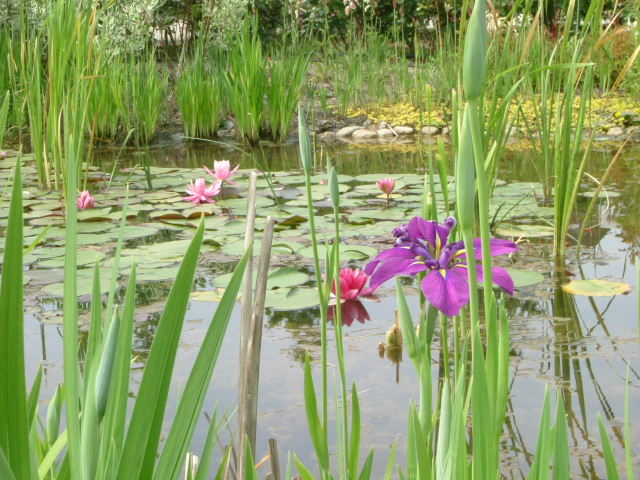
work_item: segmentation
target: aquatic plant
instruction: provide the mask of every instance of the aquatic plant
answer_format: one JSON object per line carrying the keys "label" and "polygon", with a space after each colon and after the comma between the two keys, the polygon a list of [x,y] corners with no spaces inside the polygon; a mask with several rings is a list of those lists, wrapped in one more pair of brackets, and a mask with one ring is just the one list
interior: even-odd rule
{"label": "aquatic plant", "polygon": [[134,57],[131,58],[129,93],[132,116],[132,126],[135,130],[133,135],[136,145],[148,145],[155,135],[165,106],[168,86],[168,72],[166,68],[157,64],[154,51],[147,53],[145,58],[141,60]]}
{"label": "aquatic plant", "polygon": [[257,27],[256,21],[245,20],[241,33],[237,35],[233,42],[227,58],[227,69],[225,73],[224,94],[235,117],[238,133],[241,139],[251,143],[257,143],[265,123],[265,104],[264,100],[267,90],[268,83],[261,43],[256,31]]}
{"label": "aquatic plant", "polygon": [[[407,275],[414,276],[420,273],[427,272],[421,283],[422,290],[429,303],[448,316],[458,315],[462,307],[469,303],[469,284],[467,278],[471,273],[466,262],[467,255],[464,242],[449,242],[449,236],[456,223],[453,217],[446,218],[440,226],[434,221],[429,221],[416,216],[409,223],[394,230],[395,246],[382,252],[365,268],[365,272],[371,276],[370,286],[374,291],[383,283],[398,275]],[[514,284],[509,273],[505,269],[498,267],[491,267],[491,274],[494,283],[511,295],[514,291]],[[519,248],[512,242],[495,238],[490,241],[491,256],[507,254],[517,252]],[[475,256],[481,257],[481,238],[474,241]],[[478,265],[477,272],[478,280],[482,281],[484,274],[483,265]]]}
{"label": "aquatic plant", "polygon": [[[341,268],[339,272],[340,294],[341,301],[348,300],[352,300],[358,297],[362,297],[370,295],[374,290],[374,288],[366,287],[366,285],[370,278],[369,275],[360,269],[347,267],[348,268]],[[335,280],[330,291],[335,295],[337,294],[337,288]]]}
{"label": "aquatic plant", "polygon": [[268,61],[268,74],[269,80],[266,92],[266,122],[272,139],[277,142],[285,142],[298,106],[307,85],[307,74],[312,56],[299,46],[300,52],[284,48],[272,54],[273,58]]}
{"label": "aquatic plant", "polygon": [[203,167],[207,172],[210,175],[215,179],[222,183],[227,183],[231,185],[235,185],[237,183],[231,179],[235,174],[239,167],[237,164],[232,170],[228,160],[223,160],[219,161],[215,160],[214,163],[214,167],[213,171],[205,166]]}
{"label": "aquatic plant", "polygon": [[[40,370],[29,393],[26,386],[24,356],[22,274],[23,229],[21,164],[18,160],[15,171],[3,263],[0,302],[0,346],[4,354],[0,356],[0,386],[4,392],[0,399],[0,467],[5,478],[59,477],[65,475],[78,479],[145,478],[179,479],[206,393],[202,386],[209,383],[242,280],[249,255],[244,255],[232,277],[210,324],[177,406],[169,431],[159,451],[160,437],[165,419],[165,411],[178,345],[204,232],[204,223],[200,224],[181,264],[157,327],[130,417],[128,421],[133,326],[136,297],[136,265],[132,265],[122,311],[113,304],[119,258],[117,254],[107,305],[103,310],[98,263],[94,271],[88,345],[84,358],[83,376],[79,368],[76,253],[76,195],[67,195],[67,217],[64,298],[64,385],[49,404],[46,426],[36,420],[42,374]],[[222,424],[214,417],[209,428],[202,458],[209,458],[216,444],[216,435]],[[210,466],[204,463],[198,470],[198,478],[206,478]],[[228,452],[217,471],[219,476],[226,470],[229,460]],[[126,209],[125,205],[120,233],[118,253],[122,245]],[[74,168],[68,182],[71,192],[75,192]],[[66,410],[66,429],[61,431],[62,408]]]}
{"label": "aquatic plant", "polygon": [[197,178],[194,183],[193,179],[188,186],[186,191],[189,195],[184,199],[191,202],[195,205],[198,205],[202,203],[214,203],[213,197],[221,193],[222,182],[218,181],[213,183],[207,188],[205,178]]}
{"label": "aquatic plant", "polygon": [[224,79],[220,70],[215,63],[208,61],[204,44],[198,40],[192,57],[182,65],[176,87],[176,97],[182,118],[185,135],[189,137],[201,137],[208,138],[214,136],[220,127],[223,110],[222,83]]}
{"label": "aquatic plant", "polygon": [[386,195],[387,203],[388,208],[390,204],[390,196],[393,191],[395,187],[395,179],[391,178],[382,178],[376,182],[377,187]]}
{"label": "aquatic plant", "polygon": [[79,210],[89,209],[94,207],[95,200],[93,196],[87,190],[83,190],[80,194],[77,199],[77,206]]}

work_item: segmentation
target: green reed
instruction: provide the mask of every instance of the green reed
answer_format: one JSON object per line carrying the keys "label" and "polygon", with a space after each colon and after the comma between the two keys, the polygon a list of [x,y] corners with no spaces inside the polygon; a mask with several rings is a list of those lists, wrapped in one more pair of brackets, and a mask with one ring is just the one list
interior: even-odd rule
{"label": "green reed", "polygon": [[303,51],[299,52],[291,52],[284,47],[273,53],[274,58],[268,62],[268,72],[269,80],[266,95],[267,110],[266,115],[266,121],[272,139],[277,142],[285,142],[298,106],[306,89],[307,75],[312,55]]}
{"label": "green reed", "polygon": [[155,59],[155,52],[151,51],[146,54],[144,58],[140,59],[131,57],[129,71],[130,75],[129,91],[132,116],[132,126],[135,130],[133,135],[136,145],[148,145],[153,139],[160,123],[162,114],[165,108],[168,89],[168,71],[165,67],[158,64]]}
{"label": "green reed", "polygon": [[176,88],[177,101],[182,117],[184,130],[186,137],[202,137],[207,138],[215,136],[221,122],[223,106],[221,85],[223,81],[221,74],[214,64],[206,60],[202,46],[198,45],[192,57],[184,63],[181,69]]}
{"label": "green reed", "polygon": [[233,45],[228,55],[224,86],[224,94],[228,100],[230,108],[236,119],[236,124],[240,138],[250,143],[257,143],[264,128],[266,111],[265,106],[265,96],[267,92],[268,84],[267,76],[261,43],[256,31],[257,27],[256,21],[245,20],[242,30],[234,40]]}
{"label": "green reed", "polygon": [[124,133],[130,128],[132,123],[131,114],[131,108],[128,102],[127,93],[130,74],[129,69],[131,64],[119,55],[105,55],[98,66],[90,101],[89,112],[89,135],[93,140],[107,142],[116,138]]}

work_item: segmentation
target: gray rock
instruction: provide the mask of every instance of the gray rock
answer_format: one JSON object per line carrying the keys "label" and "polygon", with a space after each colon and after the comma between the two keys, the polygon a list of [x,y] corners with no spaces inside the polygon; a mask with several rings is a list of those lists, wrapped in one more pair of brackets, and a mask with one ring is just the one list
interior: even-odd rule
{"label": "gray rock", "polygon": [[358,129],[352,133],[352,138],[355,140],[364,140],[369,139],[378,138],[378,133],[370,130],[364,129]]}
{"label": "gray rock", "polygon": [[322,142],[329,143],[334,142],[336,139],[336,135],[334,132],[330,131],[326,131],[324,132],[323,132],[318,135],[318,139]]}
{"label": "gray rock", "polygon": [[367,127],[371,125],[372,123],[373,125],[373,121],[369,118],[363,123],[363,127]]}
{"label": "gray rock", "polygon": [[426,126],[422,128],[422,132],[424,135],[431,136],[438,134],[439,130],[437,127],[433,126]]}
{"label": "gray rock", "polygon": [[409,135],[413,134],[416,130],[412,127],[406,126],[397,126],[393,128],[398,135]]}
{"label": "gray rock", "polygon": [[616,126],[611,128],[607,131],[607,135],[613,137],[615,137],[620,136],[624,134],[624,129]]}
{"label": "gray rock", "polygon": [[234,127],[234,123],[230,120],[231,119],[225,118],[222,123],[222,125],[223,129],[228,130],[232,129]]}
{"label": "gray rock", "polygon": [[446,126],[442,128],[441,133],[443,135],[450,135],[451,131],[451,127],[450,126]]}
{"label": "gray rock", "polygon": [[392,129],[384,128],[377,131],[378,137],[385,138],[392,137],[396,136],[395,135]]}
{"label": "gray rock", "polygon": [[336,136],[339,137],[348,137],[352,136],[354,132],[361,129],[363,127],[357,126],[348,126],[342,128],[336,132]]}

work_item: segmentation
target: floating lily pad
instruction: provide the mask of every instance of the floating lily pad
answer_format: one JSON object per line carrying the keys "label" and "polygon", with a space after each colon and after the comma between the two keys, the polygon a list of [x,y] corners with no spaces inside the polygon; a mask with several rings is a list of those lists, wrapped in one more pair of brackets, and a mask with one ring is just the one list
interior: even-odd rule
{"label": "floating lily pad", "polygon": [[629,292],[631,289],[630,285],[623,282],[595,279],[591,279],[587,280],[573,280],[561,286],[565,292],[576,295],[593,296],[612,296]]}
{"label": "floating lily pad", "polygon": [[502,236],[511,237],[535,238],[536,237],[549,237],[554,235],[554,228],[550,226],[546,225],[515,224],[514,224],[502,223],[495,229],[495,233]]}
{"label": "floating lily pad", "polygon": [[[301,285],[309,280],[309,275],[293,267],[282,267],[269,272],[267,280],[267,288],[272,289],[290,287]],[[213,281],[213,286],[226,288],[232,276],[232,273],[227,273],[216,277]],[[254,284],[257,277],[257,272],[254,268],[253,275]]]}
{"label": "floating lily pad", "polygon": [[265,306],[277,310],[297,310],[312,307],[319,304],[318,293],[315,288],[301,287],[294,287],[290,289],[271,290],[267,293]]}
{"label": "floating lily pad", "polygon": [[528,286],[540,283],[544,281],[545,277],[541,274],[537,272],[530,270],[511,268],[506,268],[513,280],[516,288]]}

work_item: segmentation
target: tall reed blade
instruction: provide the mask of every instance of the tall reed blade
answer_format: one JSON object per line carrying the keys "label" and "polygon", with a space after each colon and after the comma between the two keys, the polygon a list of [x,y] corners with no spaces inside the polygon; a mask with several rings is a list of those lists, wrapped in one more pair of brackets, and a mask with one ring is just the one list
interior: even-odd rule
{"label": "tall reed blade", "polygon": [[5,461],[0,461],[6,471],[8,466],[17,479],[30,479],[33,472],[28,438],[29,426],[27,407],[27,395],[25,373],[24,342],[23,289],[22,277],[23,273],[22,257],[23,245],[23,219],[21,157],[17,158],[13,184],[2,266],[2,274],[0,288],[0,373],[0,447],[0,451]]}

